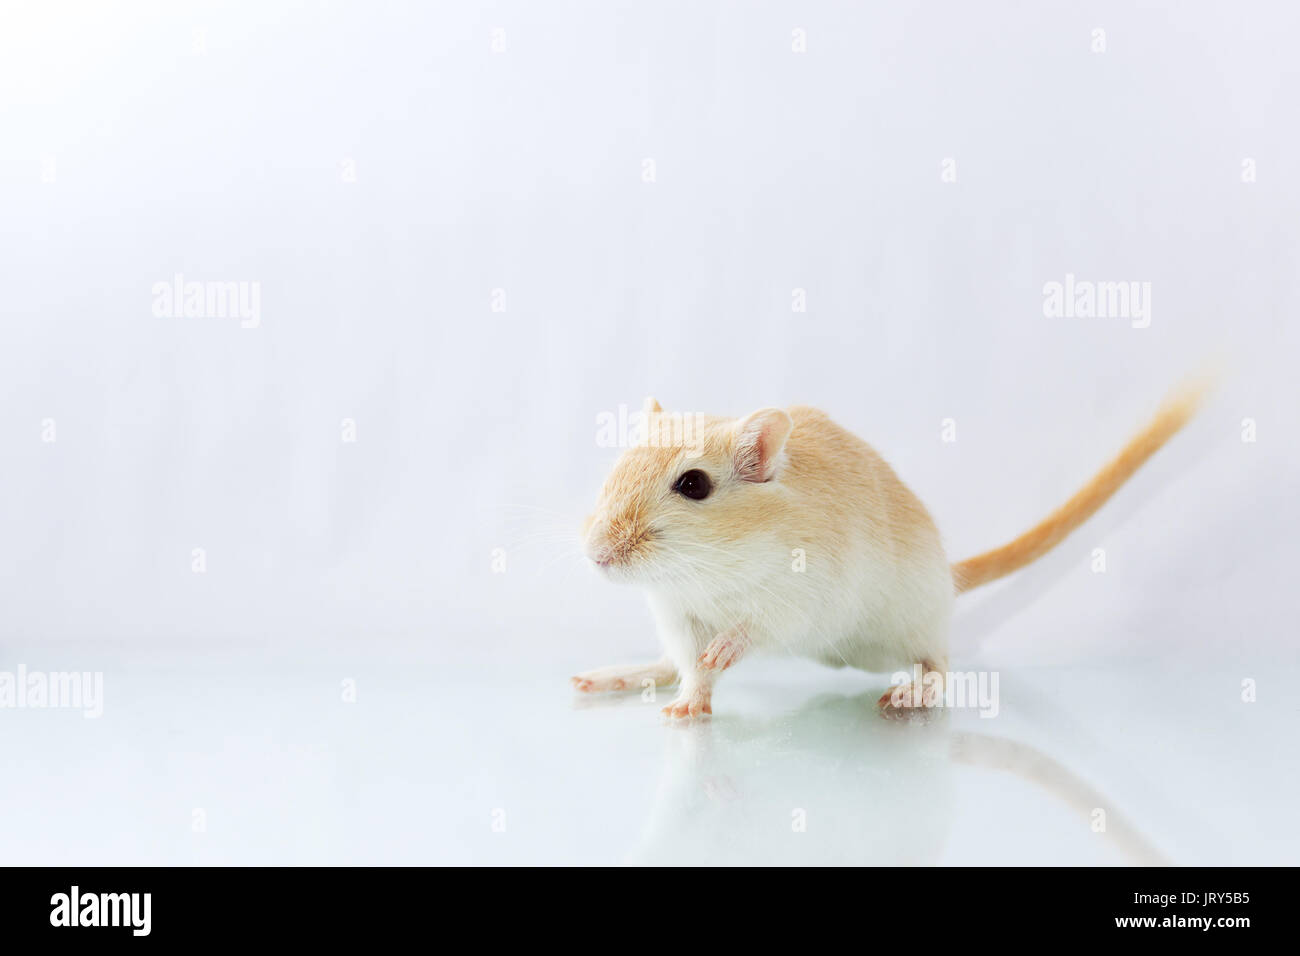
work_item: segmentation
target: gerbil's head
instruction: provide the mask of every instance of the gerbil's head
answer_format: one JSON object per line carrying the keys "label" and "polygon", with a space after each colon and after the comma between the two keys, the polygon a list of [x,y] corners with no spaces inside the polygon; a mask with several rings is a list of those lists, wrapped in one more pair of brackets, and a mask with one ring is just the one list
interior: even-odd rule
{"label": "gerbil's head", "polygon": [[651,398],[643,411],[646,426],[642,440],[622,454],[603,486],[596,507],[585,526],[585,549],[589,558],[609,577],[637,582],[686,585],[730,572],[742,572],[756,542],[781,519],[780,483],[786,442],[794,423],[785,411],[768,407],[739,420],[693,415],[669,415]]}

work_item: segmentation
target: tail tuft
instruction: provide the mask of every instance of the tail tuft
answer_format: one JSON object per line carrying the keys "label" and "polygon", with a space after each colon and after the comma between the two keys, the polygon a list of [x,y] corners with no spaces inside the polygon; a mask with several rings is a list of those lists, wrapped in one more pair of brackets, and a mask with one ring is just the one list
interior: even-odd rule
{"label": "tail tuft", "polygon": [[1167,397],[1151,422],[1124,447],[1122,451],[1069,500],[1039,524],[1007,544],[953,565],[952,573],[957,594],[968,591],[1018,570],[1043,556],[1095,513],[1140,467],[1193,417],[1214,383],[1209,376],[1188,381]]}

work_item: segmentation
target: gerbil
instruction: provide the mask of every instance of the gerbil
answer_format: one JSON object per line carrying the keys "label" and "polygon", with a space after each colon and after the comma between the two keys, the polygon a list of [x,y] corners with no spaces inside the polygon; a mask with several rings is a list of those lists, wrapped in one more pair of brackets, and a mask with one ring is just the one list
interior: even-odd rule
{"label": "gerbil", "polygon": [[[887,692],[879,701],[885,714],[939,702],[941,676],[947,672],[948,628],[954,595],[1004,576],[1041,557],[1087,519],[1193,415],[1204,389],[1189,387],[1168,398],[1151,423],[1073,497],[1035,527],[1001,547],[950,566],[933,521],[923,505],[872,448],[813,407],[764,408],[741,419],[694,416],[691,441],[644,441],[624,452],[605,483],[585,530],[586,555],[609,577],[646,588],[666,656],[656,663],[594,670],[571,679],[580,692],[620,690],[681,680],[678,697],[663,710],[672,718],[712,714],[711,695],[716,677],[752,649],[782,650],[835,667],[850,666],[873,672],[921,665],[925,679]],[[667,415],[654,400],[646,400],[647,437],[667,433]]]}

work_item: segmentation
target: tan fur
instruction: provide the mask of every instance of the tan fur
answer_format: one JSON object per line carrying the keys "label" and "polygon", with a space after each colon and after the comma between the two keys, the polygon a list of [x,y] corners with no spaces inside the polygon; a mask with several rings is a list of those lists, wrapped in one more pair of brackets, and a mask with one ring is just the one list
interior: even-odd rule
{"label": "tan fur", "polygon": [[1199,380],[1178,390],[1167,398],[1152,421],[1125,446],[1120,453],[1071,498],[1039,524],[1007,544],[953,565],[953,579],[957,593],[965,592],[1016,571],[1043,556],[1088,519],[1158,450],[1189,421],[1200,405],[1209,387],[1209,380]]}

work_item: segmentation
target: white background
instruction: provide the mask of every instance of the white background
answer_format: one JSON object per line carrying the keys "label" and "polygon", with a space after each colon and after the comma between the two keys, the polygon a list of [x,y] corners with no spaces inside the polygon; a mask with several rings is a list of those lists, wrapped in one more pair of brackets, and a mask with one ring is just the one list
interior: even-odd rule
{"label": "white background", "polygon": [[[1297,862],[1296,441],[1300,200],[1296,7],[1279,3],[878,3],[6,4],[0,24],[0,374],[4,496],[0,496],[0,669],[103,671],[105,713],[1,709],[0,862],[42,863],[810,861],[1113,863],[1135,858],[1124,826],[1093,833],[1091,810],[1126,818],[1161,858],[1177,862]],[[1180,377],[1219,354],[1233,371],[1213,403],[1097,517],[1039,566],[959,605],[953,664],[1002,674],[1000,717],[959,713],[929,728],[887,728],[869,709],[887,679],[784,661],[746,662],[719,685],[711,724],[669,729],[637,698],[604,706],[574,702],[565,678],[578,669],[656,654],[649,616],[636,593],[601,581],[582,564],[575,531],[615,453],[596,444],[596,417],[653,394],[670,409],[740,415],[763,405],[817,404],[878,448],[931,509],[954,559],[1000,544],[1054,508],[1114,452]],[[260,282],[261,324],[154,316],[152,287],[180,272],[187,280]],[[1151,282],[1151,323],[1043,316],[1043,286],[1070,273],[1082,280]],[[954,762],[965,733],[1012,741],[1038,758]],[[808,811],[809,832],[791,837],[792,810]]]}

